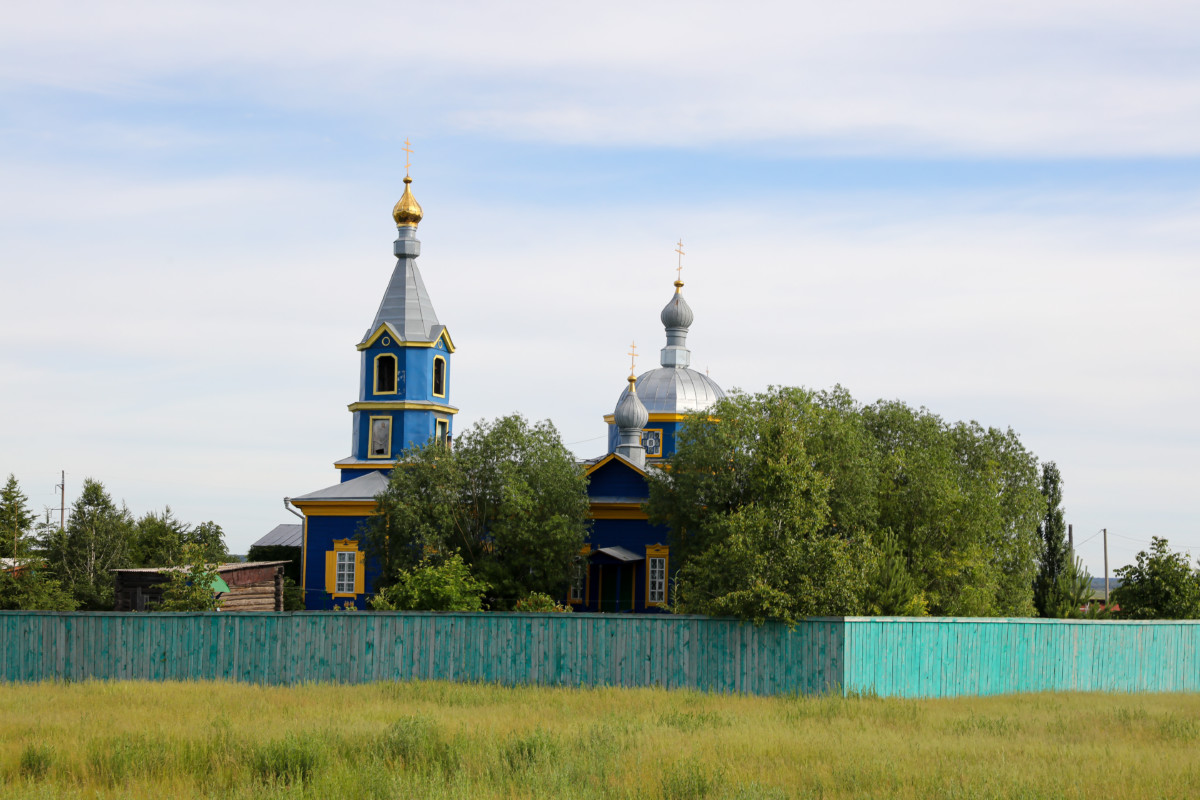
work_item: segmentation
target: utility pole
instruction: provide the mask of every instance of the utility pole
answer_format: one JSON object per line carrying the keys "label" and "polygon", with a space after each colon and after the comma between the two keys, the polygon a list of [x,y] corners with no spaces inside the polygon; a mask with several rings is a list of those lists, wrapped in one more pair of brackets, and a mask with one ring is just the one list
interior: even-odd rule
{"label": "utility pole", "polygon": [[65,530],[65,470],[61,472],[61,482],[54,487],[60,491],[60,534]]}
{"label": "utility pole", "polygon": [[1069,546],[1072,560],[1073,562],[1074,557],[1073,528],[1073,524],[1068,524],[1068,530]]}
{"label": "utility pole", "polygon": [[1108,561],[1107,538],[1107,528],[1103,529],[1104,559],[1105,583],[1105,608],[1107,609],[1109,602],[1109,580]]}

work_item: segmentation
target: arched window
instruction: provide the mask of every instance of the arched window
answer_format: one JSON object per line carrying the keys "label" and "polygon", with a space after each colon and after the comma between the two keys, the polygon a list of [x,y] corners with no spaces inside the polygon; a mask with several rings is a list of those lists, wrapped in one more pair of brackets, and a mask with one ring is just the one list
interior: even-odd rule
{"label": "arched window", "polygon": [[387,354],[376,356],[375,363],[375,386],[374,390],[375,394],[386,393],[394,393],[396,389],[397,363],[395,356]]}
{"label": "arched window", "polygon": [[440,356],[435,356],[433,368],[433,395],[440,397],[446,397],[446,360]]}

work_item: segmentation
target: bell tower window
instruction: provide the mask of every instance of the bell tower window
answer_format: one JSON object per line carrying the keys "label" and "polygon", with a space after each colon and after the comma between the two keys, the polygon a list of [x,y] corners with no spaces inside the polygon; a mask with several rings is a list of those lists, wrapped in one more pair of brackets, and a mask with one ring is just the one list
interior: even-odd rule
{"label": "bell tower window", "polygon": [[432,395],[439,397],[446,397],[446,360],[440,356],[435,356],[433,366],[433,384]]}
{"label": "bell tower window", "polygon": [[375,362],[375,376],[374,393],[379,394],[396,393],[397,363],[395,356],[388,354],[383,354],[376,357]]}
{"label": "bell tower window", "polygon": [[370,417],[370,426],[368,458],[389,458],[391,453],[391,430],[392,421],[390,417]]}

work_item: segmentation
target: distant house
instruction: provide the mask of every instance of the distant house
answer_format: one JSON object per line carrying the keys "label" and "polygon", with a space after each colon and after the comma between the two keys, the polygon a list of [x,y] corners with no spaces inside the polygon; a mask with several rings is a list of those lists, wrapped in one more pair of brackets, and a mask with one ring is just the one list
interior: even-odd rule
{"label": "distant house", "polygon": [[[217,567],[217,574],[228,588],[228,592],[221,591],[221,611],[280,611],[284,610],[283,583],[285,561],[223,563]],[[115,611],[151,611],[153,605],[162,601],[163,592],[172,572],[183,568],[177,567],[135,568],[113,570],[115,578]]]}

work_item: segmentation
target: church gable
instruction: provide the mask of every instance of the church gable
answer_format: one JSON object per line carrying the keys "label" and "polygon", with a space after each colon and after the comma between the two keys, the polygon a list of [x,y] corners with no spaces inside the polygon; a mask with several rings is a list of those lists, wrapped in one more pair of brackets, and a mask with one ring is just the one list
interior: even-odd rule
{"label": "church gable", "polygon": [[588,490],[589,497],[594,499],[607,498],[626,498],[643,500],[649,497],[646,473],[628,462],[614,455],[609,455],[588,470],[589,481]]}

